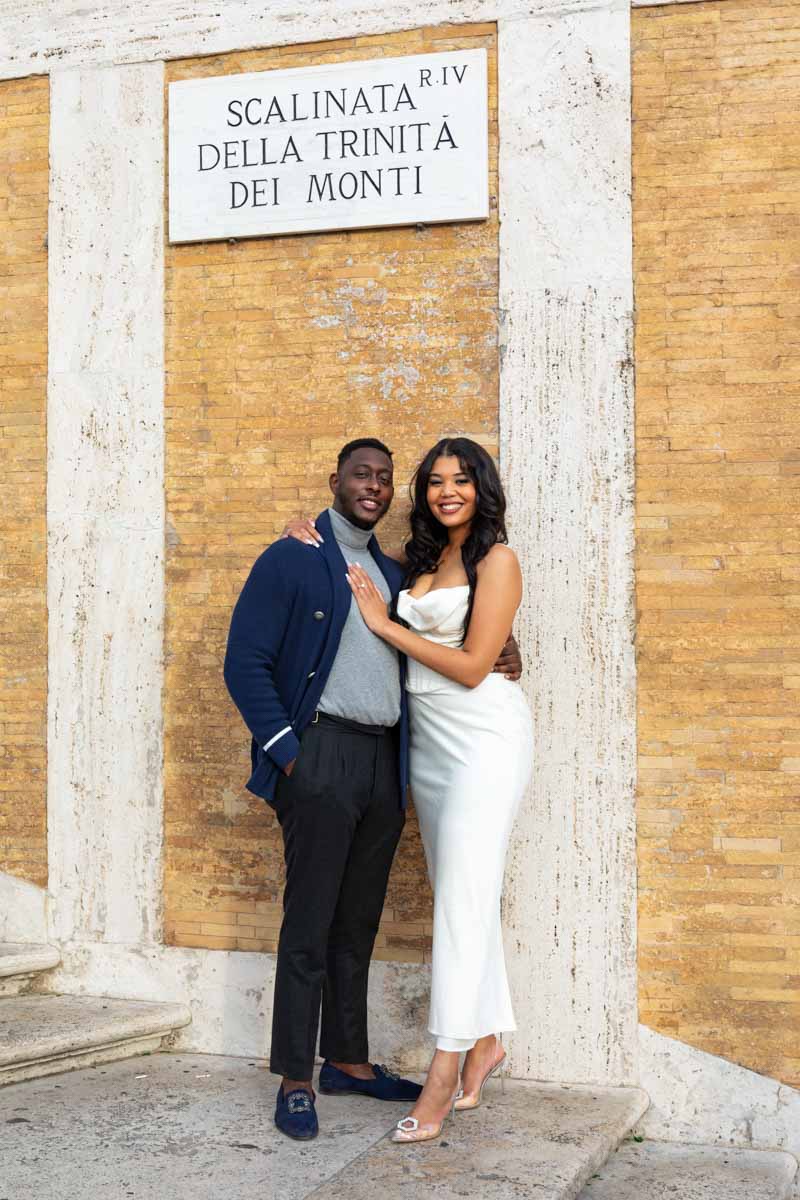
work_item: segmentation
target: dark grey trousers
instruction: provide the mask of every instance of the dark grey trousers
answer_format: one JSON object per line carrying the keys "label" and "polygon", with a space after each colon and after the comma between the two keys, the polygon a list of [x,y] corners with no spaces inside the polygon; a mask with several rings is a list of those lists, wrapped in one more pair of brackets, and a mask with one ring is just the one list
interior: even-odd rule
{"label": "dark grey trousers", "polygon": [[390,868],[405,819],[400,800],[396,729],[372,731],[322,715],[304,731],[293,773],[278,782],[274,804],[284,838],[286,877],[274,996],[270,1070],[297,1081],[311,1079],[321,1010],[320,1055],[344,1063],[368,1062],[367,989],[370,960],[385,897]]}

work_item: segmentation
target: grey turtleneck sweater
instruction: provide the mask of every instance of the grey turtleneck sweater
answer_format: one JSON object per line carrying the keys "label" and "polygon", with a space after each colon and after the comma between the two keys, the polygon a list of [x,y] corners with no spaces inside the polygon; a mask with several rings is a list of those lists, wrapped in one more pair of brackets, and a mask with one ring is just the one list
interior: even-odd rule
{"label": "grey turtleneck sweater", "polygon": [[[401,701],[398,652],[371,632],[365,623],[353,597],[336,656],[318,707],[320,711],[367,724],[391,726],[399,721]],[[388,603],[390,599],[389,587],[367,547],[372,532],[356,527],[332,508],[328,510],[335,537],[346,563],[355,562],[365,569]]]}

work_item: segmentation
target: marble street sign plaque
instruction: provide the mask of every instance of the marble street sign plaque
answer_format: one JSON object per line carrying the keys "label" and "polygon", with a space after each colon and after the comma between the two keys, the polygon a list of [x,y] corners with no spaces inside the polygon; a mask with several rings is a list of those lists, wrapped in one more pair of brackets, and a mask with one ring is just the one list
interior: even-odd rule
{"label": "marble street sign plaque", "polygon": [[176,81],[169,85],[169,240],[183,242],[353,228],[485,219],[488,215],[488,122],[486,49],[476,49]]}

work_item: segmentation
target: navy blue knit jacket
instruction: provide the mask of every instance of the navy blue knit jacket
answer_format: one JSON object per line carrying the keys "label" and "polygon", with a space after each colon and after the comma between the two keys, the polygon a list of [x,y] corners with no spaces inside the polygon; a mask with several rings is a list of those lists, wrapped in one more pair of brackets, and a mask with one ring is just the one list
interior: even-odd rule
{"label": "navy blue knit jacket", "polygon": [[[224,681],[252,736],[251,751],[252,773],[246,788],[270,803],[280,771],[298,755],[300,734],[311,721],[326,684],[338,647],[353,595],[346,579],[346,564],[335,538],[327,512],[323,512],[315,523],[325,542],[317,549],[292,538],[281,539],[267,548],[257,559],[239,597],[232,616],[224,668]],[[404,806],[408,777],[408,711],[404,685],[406,661],[401,657],[401,713],[399,747],[400,799]],[[394,598],[403,583],[403,568],[382,553],[374,535],[367,546],[386,580]]]}

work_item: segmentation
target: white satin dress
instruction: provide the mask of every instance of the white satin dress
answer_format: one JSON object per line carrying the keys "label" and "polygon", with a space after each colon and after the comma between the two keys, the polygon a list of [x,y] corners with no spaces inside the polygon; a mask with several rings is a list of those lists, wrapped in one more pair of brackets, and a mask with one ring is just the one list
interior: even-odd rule
{"label": "white satin dress", "polygon": [[[434,898],[434,922],[429,1030],[435,1037],[438,1050],[467,1051],[478,1038],[515,1029],[503,949],[500,906],[507,846],[514,819],[532,770],[532,726],[529,708],[519,684],[492,672],[475,689],[466,688],[409,658],[406,687],[409,697],[411,728],[410,777]],[[415,632],[442,645],[460,647],[469,594],[468,585],[435,589],[416,599],[406,589],[399,593],[397,613]]]}

